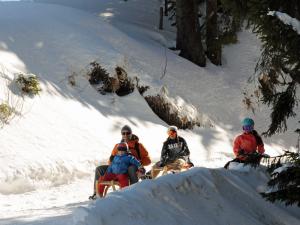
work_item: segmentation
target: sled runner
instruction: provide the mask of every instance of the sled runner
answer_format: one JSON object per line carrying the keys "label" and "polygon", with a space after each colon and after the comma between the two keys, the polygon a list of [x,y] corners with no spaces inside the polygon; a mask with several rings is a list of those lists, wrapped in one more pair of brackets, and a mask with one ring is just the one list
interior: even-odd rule
{"label": "sled runner", "polygon": [[180,167],[173,164],[169,164],[162,167],[152,167],[152,168],[149,175],[150,175],[150,179],[158,176],[154,174],[162,175],[160,176],[165,175],[169,173],[173,173],[173,174],[188,170],[190,167],[191,169],[191,165],[187,164],[184,164],[186,165]]}

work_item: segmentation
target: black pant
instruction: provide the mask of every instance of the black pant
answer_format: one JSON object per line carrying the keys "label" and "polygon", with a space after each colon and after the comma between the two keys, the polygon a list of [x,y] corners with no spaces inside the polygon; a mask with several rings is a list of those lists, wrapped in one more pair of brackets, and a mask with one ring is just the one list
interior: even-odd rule
{"label": "black pant", "polygon": [[[95,171],[94,186],[94,193],[96,193],[96,181],[98,181],[101,176],[104,176],[108,167],[108,165],[103,165],[96,167]],[[132,165],[128,167],[128,174],[130,182],[130,184],[133,184],[138,182],[138,178],[136,173],[137,171],[137,167],[133,165]]]}

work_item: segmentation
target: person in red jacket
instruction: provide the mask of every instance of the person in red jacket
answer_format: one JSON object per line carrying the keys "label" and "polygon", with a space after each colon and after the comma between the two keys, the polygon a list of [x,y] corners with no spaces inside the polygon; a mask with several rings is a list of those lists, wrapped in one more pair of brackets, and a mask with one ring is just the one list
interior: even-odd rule
{"label": "person in red jacket", "polygon": [[234,141],[233,147],[233,151],[235,155],[237,160],[235,161],[245,162],[243,161],[247,160],[248,156],[255,153],[263,154],[265,152],[264,147],[264,145],[262,139],[254,129],[254,123],[253,119],[249,118],[245,118],[242,123],[243,127],[243,133],[236,137]]}

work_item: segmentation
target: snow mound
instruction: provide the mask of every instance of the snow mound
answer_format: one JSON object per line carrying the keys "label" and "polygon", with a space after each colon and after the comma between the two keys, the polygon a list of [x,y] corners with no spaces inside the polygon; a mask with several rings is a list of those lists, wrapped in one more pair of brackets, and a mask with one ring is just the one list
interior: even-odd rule
{"label": "snow mound", "polygon": [[88,207],[82,208],[78,208],[74,213],[74,224],[81,225],[119,224],[128,225],[155,224],[173,225],[176,224],[182,224],[197,225],[201,224],[212,225],[236,224],[251,225],[269,224],[286,225],[298,224],[299,220],[281,209],[275,205],[265,201],[258,193],[264,190],[268,177],[265,173],[263,168],[256,169],[250,169],[249,172],[232,171],[223,169],[194,168],[189,171],[178,174],[172,174],[161,177],[155,180],[146,180],[123,190],[111,193],[105,198],[92,203]]}

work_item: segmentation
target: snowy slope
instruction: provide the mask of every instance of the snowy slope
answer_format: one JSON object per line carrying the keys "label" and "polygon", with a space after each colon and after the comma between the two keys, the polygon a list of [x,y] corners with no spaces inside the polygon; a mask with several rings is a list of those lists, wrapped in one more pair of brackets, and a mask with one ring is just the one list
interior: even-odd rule
{"label": "snowy slope", "polygon": [[[101,96],[89,84],[86,77],[90,62],[97,60],[112,73],[116,65],[123,66],[131,76],[139,76],[142,84],[152,86],[148,94],[156,94],[164,86],[169,92],[169,97],[181,104],[183,108],[194,107],[214,122],[215,127],[211,128],[207,127],[197,128],[192,131],[180,131],[181,135],[186,138],[191,151],[192,159],[196,166],[221,167],[232,157],[231,143],[234,137],[240,130],[240,120],[244,115],[252,115],[243,108],[241,93],[248,78],[252,73],[259,53],[259,43],[254,35],[247,31],[240,33],[240,42],[236,45],[224,47],[224,66],[216,67],[210,64],[205,68],[200,68],[185,60],[163,47],[173,45],[172,32],[167,31],[159,32],[156,28],[159,1],[140,0],[127,2],[114,0],[106,1],[65,1],[59,1],[66,6],[54,4],[43,4],[28,2],[0,2],[0,101],[7,101],[17,108],[18,114],[0,129],[0,219],[0,224],[74,224],[85,218],[80,216],[73,221],[72,211],[87,204],[86,199],[91,193],[94,166],[106,162],[114,144],[120,140],[120,128],[125,124],[129,124],[149,151],[153,161],[158,161],[162,144],[166,137],[166,124],[153,113],[144,100],[137,92],[125,97],[111,95]],[[40,95],[33,98],[21,96],[13,81],[19,71],[37,74],[41,81],[42,91]],[[283,147],[288,148],[294,145],[295,136],[291,130],[286,134],[267,139],[267,153],[276,154]],[[262,108],[260,114],[255,117],[259,132],[266,128],[268,111]],[[140,184],[146,194],[151,192],[152,182],[147,181]],[[76,81],[76,87],[68,85],[68,76],[74,74]],[[168,64],[166,76],[161,79],[166,53]],[[201,176],[213,172],[195,169]],[[129,195],[135,195],[136,191],[133,187],[128,189]],[[162,179],[158,181],[168,185],[169,180]],[[87,224],[93,224],[93,219],[86,218]],[[143,224],[151,224],[152,221],[145,220]],[[188,201],[197,197],[195,192]],[[250,216],[249,222],[258,218]],[[100,208],[105,206],[100,203],[96,203]],[[291,215],[290,221],[296,221]],[[143,199],[143,194],[136,197]],[[89,206],[87,211],[93,213]],[[163,195],[168,194],[161,189]]]}

